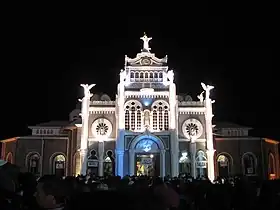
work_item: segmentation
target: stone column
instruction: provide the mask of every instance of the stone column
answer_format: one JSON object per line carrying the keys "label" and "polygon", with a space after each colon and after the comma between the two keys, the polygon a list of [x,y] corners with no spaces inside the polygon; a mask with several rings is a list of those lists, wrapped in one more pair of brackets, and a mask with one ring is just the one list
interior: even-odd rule
{"label": "stone column", "polygon": [[98,144],[98,157],[99,161],[98,168],[98,174],[99,176],[103,176],[104,174],[104,141],[99,141]]}
{"label": "stone column", "polygon": [[177,103],[176,98],[176,87],[174,83],[174,75],[173,70],[169,70],[167,74],[167,76],[169,80],[169,106],[170,110],[169,119],[170,126],[169,127],[171,131],[171,140],[170,138],[171,144],[171,173],[172,177],[178,176],[179,174],[179,144],[177,136],[176,127],[176,118],[177,114],[176,107]]}
{"label": "stone column", "polygon": [[165,155],[166,151],[165,150],[161,150],[160,153],[160,161],[161,167],[160,165],[161,169],[161,174],[159,175],[163,178],[164,178],[166,174],[165,170],[166,166],[166,162],[165,159],[166,159]]}
{"label": "stone column", "polygon": [[129,152],[129,175],[131,176],[135,175],[135,153],[133,149],[130,149]]}
{"label": "stone column", "polygon": [[190,144],[191,156],[191,173],[192,177],[196,178],[196,142],[192,140],[191,140]]}
{"label": "stone column", "polygon": [[175,130],[172,130],[171,133],[171,140],[170,138],[171,146],[171,176],[174,177],[178,176],[179,174],[179,145]]}
{"label": "stone column", "polygon": [[209,85],[205,85],[204,83],[201,84],[205,92],[205,105],[206,111],[205,111],[206,131],[206,137],[207,157],[208,165],[207,163],[208,175],[208,179],[209,177],[210,181],[214,181],[215,177],[214,155],[215,151],[213,145],[213,130],[212,119],[214,115],[213,116],[212,107],[212,103],[214,103],[215,102],[211,100],[210,96],[210,92],[214,87]]}
{"label": "stone column", "polygon": [[116,154],[115,171],[115,175],[117,175],[123,177],[124,169],[124,147],[125,119],[124,113],[125,93],[125,82],[127,78],[127,75],[125,70],[121,70],[120,75],[120,82],[118,85],[118,92],[116,108],[118,116],[118,128],[115,153]]}
{"label": "stone column", "polygon": [[208,176],[209,180],[213,182],[215,178],[215,169],[214,164],[215,166],[214,159],[214,155],[215,151],[214,149],[212,150],[208,150],[206,151],[207,155],[208,165]]}
{"label": "stone column", "polygon": [[174,81],[172,81],[169,86],[169,98],[170,114],[170,129],[176,129],[176,87],[174,83],[172,82]]}
{"label": "stone column", "polygon": [[80,150],[81,164],[81,170],[80,174],[82,175],[86,175],[87,171],[87,156],[88,148],[89,122],[89,113],[90,97],[93,95],[90,93],[90,89],[96,85],[94,84],[89,85],[87,84],[81,84],[84,90],[84,95],[83,99],[79,100],[82,104],[81,114],[82,120],[81,140]]}
{"label": "stone column", "polygon": [[87,156],[88,150],[86,149],[80,149],[80,153],[81,169],[80,174],[82,175],[86,175],[87,173]]}
{"label": "stone column", "polygon": [[122,70],[120,73],[120,83],[118,85],[118,96],[117,109],[119,114],[118,117],[118,129],[124,129],[125,127],[124,111],[125,95],[125,84],[126,74],[125,70]]}

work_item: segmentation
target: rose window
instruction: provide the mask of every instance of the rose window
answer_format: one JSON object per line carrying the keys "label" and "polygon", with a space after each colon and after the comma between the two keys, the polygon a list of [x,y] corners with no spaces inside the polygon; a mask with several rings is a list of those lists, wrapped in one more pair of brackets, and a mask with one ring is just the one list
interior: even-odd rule
{"label": "rose window", "polygon": [[198,132],[198,126],[197,125],[193,123],[190,123],[186,125],[186,132],[187,132],[189,136],[196,136]]}
{"label": "rose window", "polygon": [[96,131],[97,135],[106,135],[106,134],[108,131],[108,126],[104,123],[99,123],[96,128]]}
{"label": "rose window", "polygon": [[109,137],[111,135],[112,131],[112,125],[110,121],[104,118],[100,118],[96,120],[93,123],[91,128],[93,136],[96,137]]}
{"label": "rose window", "polygon": [[203,132],[203,127],[200,121],[196,119],[192,118],[185,121],[182,126],[182,131],[185,137],[190,140],[195,140],[201,137],[201,136]]}

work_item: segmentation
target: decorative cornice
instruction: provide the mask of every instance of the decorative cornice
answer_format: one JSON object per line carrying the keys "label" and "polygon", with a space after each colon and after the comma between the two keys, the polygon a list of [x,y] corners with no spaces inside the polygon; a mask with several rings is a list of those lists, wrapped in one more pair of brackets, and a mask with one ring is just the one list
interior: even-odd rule
{"label": "decorative cornice", "polygon": [[270,139],[266,138],[265,137],[264,141],[271,144],[275,144],[276,145],[280,143],[280,142]]}
{"label": "decorative cornice", "polygon": [[[190,142],[190,139],[184,138],[179,138],[178,141],[181,142]],[[196,139],[195,142],[200,143],[206,142],[206,139]]]}
{"label": "decorative cornice", "polygon": [[259,137],[244,136],[240,136],[238,137],[214,137],[214,140],[219,141],[235,141],[233,140],[242,141],[246,141],[244,140],[253,141],[260,141],[263,139]]}
{"label": "decorative cornice", "polygon": [[204,107],[178,107],[178,110],[179,114],[204,114],[206,110],[206,108]]}
{"label": "decorative cornice", "polygon": [[40,140],[45,139],[45,140],[52,139],[62,139],[66,140],[70,138],[66,136],[45,136],[41,135],[40,137],[40,135],[36,136],[35,135],[33,136],[27,136],[17,137],[17,139],[29,140],[33,139],[31,140],[36,139]]}
{"label": "decorative cornice", "polygon": [[[99,142],[100,140],[100,138],[89,137],[88,140],[88,141],[95,142]],[[106,142],[109,141],[116,141],[116,138],[106,138],[103,140],[101,140]]]}
{"label": "decorative cornice", "polygon": [[114,113],[116,108],[114,107],[89,107],[89,113],[92,114],[100,114],[104,113],[102,114],[107,114]]}
{"label": "decorative cornice", "polygon": [[16,141],[19,137],[12,137],[14,138],[3,139],[5,140],[0,140],[1,143],[7,143]]}
{"label": "decorative cornice", "polygon": [[140,98],[168,98],[169,96],[169,92],[167,91],[158,92],[150,91],[141,91],[143,92],[135,91],[126,91],[125,93],[125,97],[128,98],[135,98],[133,97]]}

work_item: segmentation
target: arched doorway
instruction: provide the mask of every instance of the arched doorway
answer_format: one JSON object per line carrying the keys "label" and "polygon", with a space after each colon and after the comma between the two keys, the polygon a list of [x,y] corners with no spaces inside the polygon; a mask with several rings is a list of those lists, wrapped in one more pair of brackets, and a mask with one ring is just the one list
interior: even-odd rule
{"label": "arched doorway", "polygon": [[66,160],[64,156],[65,155],[59,154],[55,156],[54,155],[52,164],[53,174],[60,177],[65,176],[65,164]]}
{"label": "arched doorway", "polygon": [[255,156],[251,153],[245,153],[242,158],[242,162],[245,176],[246,175],[255,175],[256,173],[256,160]]}
{"label": "arched doorway", "polygon": [[160,176],[165,176],[165,153],[164,146],[161,140],[155,136],[150,134],[148,135],[143,135],[139,136],[133,140],[129,146],[130,150],[129,151],[129,175],[137,175]]}
{"label": "arched doorway", "polygon": [[217,158],[218,175],[220,177],[229,177],[231,172],[231,161],[229,156],[225,154],[219,154]]}
{"label": "arched doorway", "polygon": [[271,180],[276,178],[276,167],[275,158],[274,156],[270,151],[269,156],[268,167],[268,171],[269,179],[271,179]]}
{"label": "arched doorway", "polygon": [[40,162],[40,158],[39,154],[35,153],[30,153],[32,154],[27,155],[27,163],[26,161],[28,172],[33,173],[35,175],[39,175],[40,171],[39,166]]}

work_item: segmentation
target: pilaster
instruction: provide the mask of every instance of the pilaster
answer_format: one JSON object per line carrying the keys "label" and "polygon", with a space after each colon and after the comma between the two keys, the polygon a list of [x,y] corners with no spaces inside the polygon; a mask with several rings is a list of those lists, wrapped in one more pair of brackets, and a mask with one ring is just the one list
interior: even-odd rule
{"label": "pilaster", "polygon": [[84,95],[83,99],[79,100],[82,104],[82,108],[81,112],[82,122],[81,141],[80,149],[81,165],[81,174],[84,175],[86,174],[87,170],[87,155],[88,141],[89,129],[88,131],[89,123],[89,113],[90,97],[93,95],[90,93],[90,89],[96,85],[94,84],[89,85],[87,84],[81,84],[81,88],[82,86],[84,90]]}
{"label": "pilaster", "polygon": [[191,174],[193,178],[196,178],[196,149],[197,151],[196,147],[196,143],[195,141],[191,141],[190,143],[191,159]]}
{"label": "pilaster", "polygon": [[98,167],[98,172],[99,176],[103,176],[104,172],[104,141],[99,141],[98,144],[98,158],[99,162]]}
{"label": "pilaster", "polygon": [[166,156],[165,155],[166,151],[165,150],[161,150],[160,153],[160,160],[161,170],[160,175],[161,177],[165,177],[166,173],[165,168],[166,170],[166,160],[165,162]]}
{"label": "pilaster", "polygon": [[175,130],[172,130],[171,133],[171,140],[170,138],[171,146],[171,173],[172,177],[175,177],[179,175],[179,143],[176,134]]}
{"label": "pilaster", "polygon": [[124,169],[123,171],[124,167],[123,165],[124,159],[124,151],[120,151],[116,150],[116,160],[117,174],[115,175],[122,177],[125,175],[123,173]]}
{"label": "pilaster", "polygon": [[215,178],[215,172],[214,157],[215,150],[213,149],[211,150],[207,150],[206,152],[207,154],[208,166],[207,170],[208,168],[208,177],[211,182],[213,182]]}

